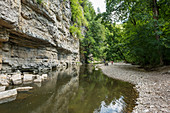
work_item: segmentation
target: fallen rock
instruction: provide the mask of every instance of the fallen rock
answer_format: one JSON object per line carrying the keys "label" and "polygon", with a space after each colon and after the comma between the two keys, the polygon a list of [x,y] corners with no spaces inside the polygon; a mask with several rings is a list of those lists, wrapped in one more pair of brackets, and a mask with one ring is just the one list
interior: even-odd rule
{"label": "fallen rock", "polygon": [[30,82],[23,82],[24,85],[32,84],[32,81],[28,81]]}
{"label": "fallen rock", "polygon": [[34,88],[29,86],[27,87],[22,87],[14,88],[18,91],[28,91]]}
{"label": "fallen rock", "polygon": [[43,79],[42,78],[40,75],[37,75],[35,80],[33,81],[36,83],[41,83]]}
{"label": "fallen rock", "polygon": [[1,74],[0,77],[0,84],[4,86],[8,86],[9,84],[8,78],[7,75]]}
{"label": "fallen rock", "polygon": [[17,85],[22,83],[22,81],[21,74],[14,74],[16,75],[12,75],[11,79],[14,85]]}
{"label": "fallen rock", "polygon": [[42,78],[45,79],[47,79],[48,75],[46,74],[42,74]]}
{"label": "fallen rock", "polygon": [[23,81],[25,82],[29,82],[33,81],[33,75],[31,74],[24,74]]}
{"label": "fallen rock", "polygon": [[19,70],[16,71],[17,74],[21,74],[21,71]]}
{"label": "fallen rock", "polygon": [[35,79],[34,82],[37,83],[41,83],[43,81],[40,79]]}
{"label": "fallen rock", "polygon": [[7,86],[0,86],[0,92],[5,91],[6,87]]}
{"label": "fallen rock", "polygon": [[0,84],[3,86],[9,86],[8,80],[2,79],[0,79]]}
{"label": "fallen rock", "polygon": [[0,92],[0,100],[3,99],[11,97],[17,95],[17,90],[15,89],[10,89],[12,90],[8,90],[6,91]]}
{"label": "fallen rock", "polygon": [[10,78],[13,76],[11,75],[7,75],[7,79],[10,80]]}
{"label": "fallen rock", "polygon": [[0,78],[3,79],[7,79],[7,75],[3,74],[0,74]]}

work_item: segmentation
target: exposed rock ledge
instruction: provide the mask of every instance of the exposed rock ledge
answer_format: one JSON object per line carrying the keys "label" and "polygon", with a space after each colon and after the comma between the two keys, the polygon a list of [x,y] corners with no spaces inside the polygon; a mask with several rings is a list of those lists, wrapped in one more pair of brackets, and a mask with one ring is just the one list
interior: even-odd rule
{"label": "exposed rock ledge", "polygon": [[169,70],[170,72],[170,67],[163,67],[158,69],[154,71],[148,72],[142,69],[141,69],[137,66],[132,65],[123,63],[114,63],[114,65],[105,66],[101,65],[100,66],[101,70],[102,68],[103,73],[110,77],[117,79],[124,80],[122,81],[127,81],[136,85],[135,90],[136,88],[139,93],[139,97],[137,100],[137,105],[134,109],[133,112],[136,113],[169,113],[170,111],[170,100],[169,102],[170,96],[170,75]]}
{"label": "exposed rock ledge", "polygon": [[35,0],[1,0],[0,3],[0,69],[0,73],[9,73],[14,72],[17,70],[21,70],[22,72],[27,71],[40,71],[50,69],[56,67],[66,66],[74,63],[79,62],[79,40],[72,37],[69,30],[70,25],[72,24],[71,19],[71,15],[70,0],[42,0],[47,3],[37,4]]}

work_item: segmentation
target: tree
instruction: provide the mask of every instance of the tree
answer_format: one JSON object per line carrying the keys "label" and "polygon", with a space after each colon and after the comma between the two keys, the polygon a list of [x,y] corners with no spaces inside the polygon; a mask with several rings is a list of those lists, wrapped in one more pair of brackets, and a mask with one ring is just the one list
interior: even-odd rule
{"label": "tree", "polygon": [[[108,54],[109,52],[108,51],[114,50],[114,56],[120,56],[120,54],[118,53],[122,53],[122,60],[126,60],[130,62],[142,65],[155,65],[162,64],[164,60],[164,62],[166,62],[170,61],[168,58],[169,54],[167,51],[169,50],[169,40],[168,35],[169,35],[168,31],[169,27],[167,27],[169,19],[167,19],[167,16],[169,16],[168,9],[169,3],[169,1],[165,0],[142,0],[144,1],[136,0],[106,0],[106,10],[107,12],[102,16],[108,16],[106,17],[102,17],[104,23],[108,23],[112,24],[115,21],[120,20],[125,23],[123,23],[123,31],[119,30],[120,31],[122,35],[118,38],[119,41],[115,41],[117,40],[116,35],[120,34],[117,32],[113,32],[113,35],[106,38],[109,40],[108,38],[112,37],[113,40],[111,40],[114,45],[110,46],[110,49],[107,50]],[[114,28],[108,30],[111,32],[115,30],[115,26]],[[117,47],[119,47],[119,52],[118,51],[116,52]],[[165,9],[168,10],[166,12]],[[166,14],[161,14],[164,13]]]}
{"label": "tree", "polygon": [[85,59],[85,63],[88,63],[89,57],[90,53],[91,55],[92,53],[93,57],[100,58],[102,57],[103,48],[104,44],[105,34],[105,29],[103,25],[101,24],[100,20],[97,21],[93,20],[89,23],[88,30],[85,37],[82,41],[82,43],[81,41],[82,45],[84,48],[83,53],[84,51]]}

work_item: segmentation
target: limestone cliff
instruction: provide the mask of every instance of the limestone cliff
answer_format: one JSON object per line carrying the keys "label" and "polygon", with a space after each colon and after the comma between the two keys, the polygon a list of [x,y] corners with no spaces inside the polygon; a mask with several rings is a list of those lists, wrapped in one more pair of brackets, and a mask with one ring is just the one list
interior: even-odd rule
{"label": "limestone cliff", "polygon": [[16,70],[38,70],[40,71],[46,69],[50,69],[53,67],[58,67],[58,66],[71,64],[79,61],[79,40],[72,37],[69,31],[69,29],[71,22],[71,15],[70,0],[43,0],[43,3],[39,4],[34,0],[1,0],[0,3],[0,68],[1,72],[12,72]]}

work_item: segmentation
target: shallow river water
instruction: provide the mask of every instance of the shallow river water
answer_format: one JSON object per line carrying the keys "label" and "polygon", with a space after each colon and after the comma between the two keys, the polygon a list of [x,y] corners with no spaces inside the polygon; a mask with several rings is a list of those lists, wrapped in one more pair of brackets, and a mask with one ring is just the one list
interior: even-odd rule
{"label": "shallow river water", "polygon": [[73,66],[68,68],[64,70],[61,70],[50,72],[50,76],[47,81],[46,81],[41,84],[32,84],[28,85],[34,87],[34,89],[27,92],[22,92],[17,95],[16,100],[6,103],[0,104],[0,113],[130,113],[135,105],[136,97],[137,99],[137,92],[133,89],[133,85],[129,83],[118,80],[112,79],[102,74],[101,70],[95,70],[94,67],[89,65],[90,66]]}

